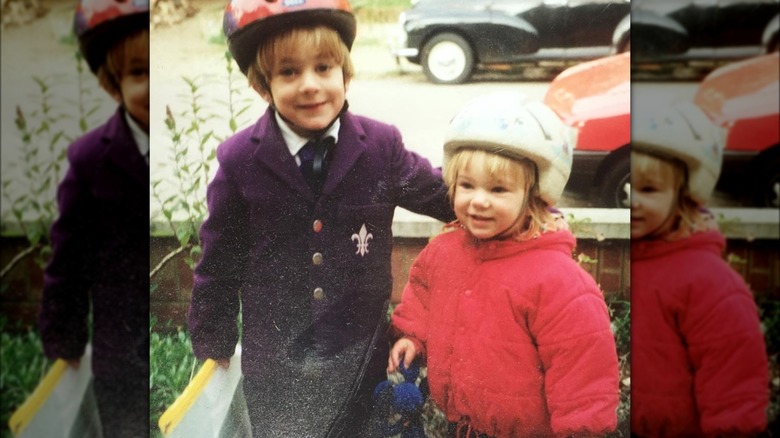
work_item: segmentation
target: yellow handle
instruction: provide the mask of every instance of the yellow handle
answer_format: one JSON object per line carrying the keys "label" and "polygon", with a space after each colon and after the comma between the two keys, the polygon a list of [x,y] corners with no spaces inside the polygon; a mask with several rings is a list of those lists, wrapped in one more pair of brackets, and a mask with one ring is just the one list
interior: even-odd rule
{"label": "yellow handle", "polygon": [[177,426],[202,392],[218,367],[216,361],[209,359],[206,360],[201,368],[179,397],[175,401],[162,415],[159,420],[158,425],[164,436],[168,436]]}
{"label": "yellow handle", "polygon": [[9,427],[14,436],[18,436],[30,422],[34,417],[57,385],[64,374],[68,366],[67,362],[61,359],[57,359],[50,369],[32,393],[16,411],[11,416],[9,420]]}

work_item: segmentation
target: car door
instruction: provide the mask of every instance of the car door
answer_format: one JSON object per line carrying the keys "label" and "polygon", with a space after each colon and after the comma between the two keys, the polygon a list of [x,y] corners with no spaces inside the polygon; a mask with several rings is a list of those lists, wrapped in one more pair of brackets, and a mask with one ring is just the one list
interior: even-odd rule
{"label": "car door", "polygon": [[567,44],[569,57],[586,57],[603,56],[610,53],[614,31],[621,20],[630,14],[630,0],[568,0],[565,27],[568,39]]}
{"label": "car door", "polygon": [[763,53],[762,37],[764,30],[771,19],[777,15],[780,3],[776,0],[718,0],[718,9],[716,17],[716,31],[714,31],[716,52],[719,58],[746,57],[758,55]]}
{"label": "car door", "polygon": [[537,50],[566,47],[569,38],[565,27],[566,19],[566,8],[567,0],[494,0],[490,7],[492,14],[492,21],[497,24],[510,17],[517,22],[527,23],[535,33],[536,44]]}

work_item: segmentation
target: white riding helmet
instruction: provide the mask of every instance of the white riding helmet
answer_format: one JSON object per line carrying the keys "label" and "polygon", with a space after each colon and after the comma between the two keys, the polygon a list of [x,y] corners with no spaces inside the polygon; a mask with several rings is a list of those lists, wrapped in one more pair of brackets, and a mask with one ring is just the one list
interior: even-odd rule
{"label": "white riding helmet", "polygon": [[503,93],[491,94],[477,99],[466,105],[452,120],[445,137],[444,152],[444,167],[460,149],[480,149],[514,159],[527,159],[535,163],[538,171],[540,194],[543,200],[553,206],[559,199],[568,180],[572,165],[572,145],[565,127],[556,113],[543,103],[529,100],[520,93]]}
{"label": "white riding helmet", "polygon": [[699,107],[690,102],[679,102],[666,107],[636,108],[632,114],[632,133],[631,148],[635,150],[664,158],[678,159],[686,165],[688,176],[687,188],[692,200],[700,205],[705,204],[711,195],[720,174],[725,140],[725,130],[715,125]]}

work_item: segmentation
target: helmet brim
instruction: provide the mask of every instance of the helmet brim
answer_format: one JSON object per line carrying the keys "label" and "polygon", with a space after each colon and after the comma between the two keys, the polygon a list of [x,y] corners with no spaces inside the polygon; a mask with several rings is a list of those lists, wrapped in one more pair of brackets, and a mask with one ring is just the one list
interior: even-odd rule
{"label": "helmet brim", "polygon": [[86,32],[78,38],[80,52],[86,61],[91,71],[96,73],[105,60],[109,50],[121,40],[134,32],[149,28],[150,18],[149,11],[132,14],[114,19],[101,24]]}
{"label": "helmet brim", "polygon": [[337,31],[347,47],[350,51],[356,35],[356,21],[353,15],[347,11],[328,9],[310,9],[272,16],[249,24],[245,27],[234,32],[228,39],[228,48],[240,69],[245,75],[256,57],[258,47],[267,39],[290,29],[302,27],[315,27],[319,25],[324,25],[332,28]]}

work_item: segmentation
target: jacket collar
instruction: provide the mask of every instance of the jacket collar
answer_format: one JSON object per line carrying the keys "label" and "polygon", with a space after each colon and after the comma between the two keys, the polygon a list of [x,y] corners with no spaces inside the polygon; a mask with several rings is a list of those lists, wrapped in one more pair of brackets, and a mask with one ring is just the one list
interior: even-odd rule
{"label": "jacket collar", "polygon": [[149,167],[134,141],[132,133],[125,119],[124,110],[120,107],[108,121],[104,124],[100,133],[100,140],[104,146],[101,151],[100,159],[111,163],[125,172],[140,184],[149,184]]}
{"label": "jacket collar", "polygon": [[670,241],[658,239],[659,240],[636,240],[631,242],[631,254],[632,260],[637,260],[650,259],[663,256],[671,253],[683,250],[696,250],[708,252],[718,255],[722,254],[726,244],[725,238],[721,232],[713,229],[708,231],[696,232],[685,238]]}
{"label": "jacket collar", "polygon": [[462,242],[467,251],[473,252],[476,259],[484,261],[509,257],[519,253],[537,249],[542,249],[562,252],[570,256],[575,248],[576,240],[573,234],[568,230],[560,230],[552,232],[543,233],[537,237],[522,241],[510,240],[497,240],[477,241],[464,229],[460,228],[455,232],[462,233]]}
{"label": "jacket collar", "polygon": [[[314,199],[314,195],[299,170],[294,158],[290,153],[282,136],[280,128],[277,124],[273,109],[269,107],[253,128],[250,134],[251,141],[257,145],[252,157],[306,198]],[[365,141],[366,135],[355,116],[346,111],[342,116],[338,140],[331,159],[322,193],[326,195],[334,191],[354,166],[360,156],[365,150],[366,146]]]}

